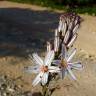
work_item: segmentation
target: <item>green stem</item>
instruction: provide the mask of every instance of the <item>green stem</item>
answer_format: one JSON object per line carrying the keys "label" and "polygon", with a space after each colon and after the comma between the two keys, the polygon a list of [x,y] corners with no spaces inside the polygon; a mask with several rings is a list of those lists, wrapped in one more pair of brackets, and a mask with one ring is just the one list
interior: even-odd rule
{"label": "green stem", "polygon": [[50,96],[49,93],[50,93],[48,88],[47,85],[43,85],[45,86],[42,86],[42,96]]}

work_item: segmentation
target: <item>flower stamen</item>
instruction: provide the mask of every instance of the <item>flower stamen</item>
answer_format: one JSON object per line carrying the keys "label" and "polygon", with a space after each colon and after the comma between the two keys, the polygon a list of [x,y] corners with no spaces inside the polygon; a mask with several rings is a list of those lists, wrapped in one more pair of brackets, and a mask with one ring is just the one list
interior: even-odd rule
{"label": "flower stamen", "polygon": [[63,68],[67,68],[68,67],[67,63],[63,58],[61,61],[60,67],[61,65],[61,69],[63,66]]}
{"label": "flower stamen", "polygon": [[47,72],[48,70],[48,66],[43,66],[40,68],[42,72]]}

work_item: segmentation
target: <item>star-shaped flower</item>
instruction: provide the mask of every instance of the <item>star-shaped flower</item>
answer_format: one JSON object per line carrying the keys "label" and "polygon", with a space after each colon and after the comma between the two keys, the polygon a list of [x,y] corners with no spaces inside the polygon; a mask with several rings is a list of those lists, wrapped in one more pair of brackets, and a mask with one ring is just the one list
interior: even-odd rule
{"label": "star-shaped flower", "polygon": [[72,59],[76,52],[76,48],[72,50],[70,51],[72,52],[67,52],[66,47],[65,48],[64,44],[62,44],[61,56],[61,60],[55,60],[54,59],[53,64],[58,65],[59,65],[60,70],[61,68],[60,75],[62,79],[63,79],[65,75],[69,73],[72,79],[75,80],[76,80],[76,78],[73,73],[72,70],[73,69],[81,70],[83,67],[80,62],[71,62]]}
{"label": "star-shaped flower", "polygon": [[27,72],[33,73],[31,72],[36,73],[38,73],[37,77],[35,78],[32,84],[34,86],[38,84],[40,82],[43,84],[41,85],[45,85],[48,81],[49,72],[50,73],[55,73],[60,72],[60,68],[59,67],[51,66],[52,61],[54,58],[54,51],[49,51],[45,57],[45,59],[43,60],[35,53],[33,54],[33,58],[36,64],[36,66],[32,67],[33,66],[29,66],[27,69]]}

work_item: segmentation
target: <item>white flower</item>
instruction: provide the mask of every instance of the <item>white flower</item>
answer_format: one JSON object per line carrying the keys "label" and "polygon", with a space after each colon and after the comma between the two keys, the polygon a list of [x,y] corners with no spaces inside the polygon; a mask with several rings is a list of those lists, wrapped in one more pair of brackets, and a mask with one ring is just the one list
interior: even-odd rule
{"label": "white flower", "polygon": [[46,56],[44,60],[43,60],[35,53],[33,54],[33,58],[36,64],[37,65],[33,67],[31,66],[28,67],[27,71],[33,73],[31,72],[38,73],[37,77],[35,78],[32,84],[34,86],[38,84],[40,82],[43,84],[41,85],[45,85],[47,83],[48,79],[49,71],[51,73],[55,73],[60,72],[60,71],[59,67],[51,66],[52,61],[54,58],[54,51],[49,51]]}
{"label": "white flower", "polygon": [[66,51],[66,46],[65,48],[64,44],[62,44],[61,56],[61,60],[55,60],[54,59],[53,64],[58,65],[59,65],[60,69],[61,67],[60,75],[62,79],[63,79],[65,75],[69,73],[72,79],[75,80],[76,80],[76,78],[73,73],[72,70],[73,69],[81,70],[83,67],[80,62],[74,62],[72,63],[71,61],[76,52],[76,48],[71,51],[70,53]]}

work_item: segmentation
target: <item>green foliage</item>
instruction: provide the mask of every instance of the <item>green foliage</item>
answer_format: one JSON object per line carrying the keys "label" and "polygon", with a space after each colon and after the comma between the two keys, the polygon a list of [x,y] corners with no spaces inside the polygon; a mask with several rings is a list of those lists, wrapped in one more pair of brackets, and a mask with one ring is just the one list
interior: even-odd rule
{"label": "green foliage", "polygon": [[24,3],[34,4],[43,6],[50,7],[53,9],[61,9],[65,11],[73,11],[79,13],[87,13],[92,15],[92,14],[96,15],[96,9],[95,4],[96,6],[96,1],[94,0],[6,0],[8,1],[12,1]]}
{"label": "green foliage", "polygon": [[94,0],[54,0],[57,2],[63,4],[61,3],[66,4],[73,4],[71,3],[80,5],[83,4],[94,3],[96,1]]}
{"label": "green foliage", "polygon": [[83,13],[87,14],[94,15],[92,16],[96,15],[96,7],[83,7],[74,9],[72,10],[75,12],[83,14],[81,13],[85,14]]}

